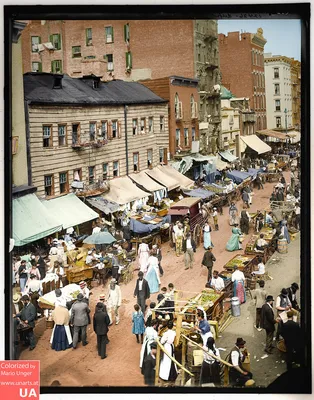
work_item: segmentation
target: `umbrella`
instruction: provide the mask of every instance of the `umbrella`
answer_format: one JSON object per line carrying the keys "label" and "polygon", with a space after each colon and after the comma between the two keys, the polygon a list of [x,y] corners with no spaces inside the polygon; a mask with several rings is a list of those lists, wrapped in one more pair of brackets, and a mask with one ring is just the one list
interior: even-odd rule
{"label": "umbrella", "polygon": [[85,239],[84,239],[83,243],[90,244],[110,244],[116,241],[116,239],[108,232],[100,232],[89,236]]}

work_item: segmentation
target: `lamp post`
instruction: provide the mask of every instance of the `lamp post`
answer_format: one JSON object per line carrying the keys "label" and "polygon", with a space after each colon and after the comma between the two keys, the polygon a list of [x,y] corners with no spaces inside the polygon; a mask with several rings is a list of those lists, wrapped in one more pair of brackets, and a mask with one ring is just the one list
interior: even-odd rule
{"label": "lamp post", "polygon": [[285,107],[284,111],[285,115],[285,125],[286,141],[286,147],[288,147],[287,131],[287,113],[288,111]]}

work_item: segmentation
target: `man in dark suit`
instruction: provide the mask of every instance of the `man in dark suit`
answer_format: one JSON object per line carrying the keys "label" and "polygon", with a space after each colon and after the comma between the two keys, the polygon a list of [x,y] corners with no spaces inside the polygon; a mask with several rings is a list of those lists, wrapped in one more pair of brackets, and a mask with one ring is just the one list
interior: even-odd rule
{"label": "man in dark suit", "polygon": [[266,348],[263,350],[267,353],[271,355],[273,346],[272,345],[273,339],[273,335],[275,331],[275,326],[279,319],[275,319],[273,309],[273,303],[274,301],[273,296],[270,295],[266,297],[266,303],[262,306],[261,311],[261,315],[260,324],[261,328],[265,329],[266,333]]}
{"label": "man in dark suit", "polygon": [[82,293],[78,293],[77,300],[73,305],[71,309],[71,319],[70,324],[74,326],[73,343],[73,349],[77,349],[76,348],[78,342],[79,334],[81,334],[82,342],[85,347],[88,343],[86,339],[86,333],[87,327],[89,320],[89,316],[90,310],[86,302],[83,301],[84,297]]}
{"label": "man in dark suit", "polygon": [[150,291],[148,283],[143,277],[144,275],[142,271],[141,270],[138,274],[138,278],[136,284],[136,286],[134,292],[134,297],[137,297],[137,304],[139,304],[144,315],[146,306],[146,301],[150,296]]}
{"label": "man in dark suit", "polygon": [[213,264],[216,260],[216,259],[212,252],[212,247],[208,247],[205,252],[203,258],[202,262],[202,266],[205,266],[208,270],[208,275],[207,282],[210,282],[212,277],[212,270]]}
{"label": "man in dark suit", "polygon": [[293,321],[293,316],[294,314],[292,310],[287,312],[288,321],[283,324],[281,334],[284,339],[286,348],[286,361],[288,371],[292,368],[292,362],[297,361],[295,362],[300,362],[301,349],[300,349],[302,341],[301,333],[301,329],[298,323]]}
{"label": "man in dark suit", "polygon": [[35,320],[37,315],[35,306],[30,302],[30,299],[28,295],[24,295],[21,299],[23,303],[23,307],[20,313],[19,313],[13,316],[20,318],[20,320],[30,327],[29,331],[27,333],[28,338],[30,346],[29,350],[33,350],[34,349],[36,345],[35,340],[35,336],[33,330],[35,326]]}
{"label": "man in dark suit", "polygon": [[98,355],[103,359],[107,357],[106,352],[106,345],[108,341],[107,334],[109,330],[108,326],[110,325],[110,320],[106,310],[106,306],[101,302],[97,302],[96,309],[93,320],[93,324],[94,330],[97,336]]}
{"label": "man in dark suit", "polygon": [[149,346],[151,347],[151,351],[145,358],[143,362],[142,372],[144,376],[144,381],[146,385],[150,386],[154,386],[155,378],[156,357],[157,349],[157,344],[158,343],[154,342]]}

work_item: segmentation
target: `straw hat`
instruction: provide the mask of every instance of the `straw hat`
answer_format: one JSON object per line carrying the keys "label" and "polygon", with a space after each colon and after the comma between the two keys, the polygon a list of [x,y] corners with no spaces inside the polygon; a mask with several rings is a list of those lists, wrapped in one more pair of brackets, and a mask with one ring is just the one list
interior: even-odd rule
{"label": "straw hat", "polygon": [[13,303],[16,304],[20,301],[21,297],[22,296],[18,293],[15,293],[13,296]]}

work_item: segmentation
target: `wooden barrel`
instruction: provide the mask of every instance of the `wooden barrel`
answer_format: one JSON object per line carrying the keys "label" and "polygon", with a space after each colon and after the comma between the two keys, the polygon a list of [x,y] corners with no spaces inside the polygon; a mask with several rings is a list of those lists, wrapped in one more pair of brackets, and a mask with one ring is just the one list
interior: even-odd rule
{"label": "wooden barrel", "polygon": [[287,245],[287,241],[284,237],[284,239],[278,239],[278,243],[277,246],[278,252],[284,254],[282,253],[286,253],[288,252]]}

